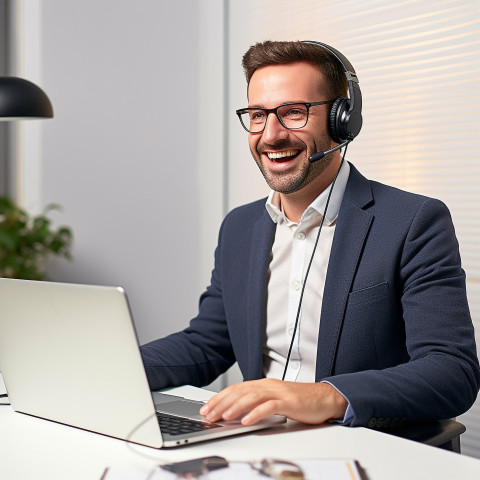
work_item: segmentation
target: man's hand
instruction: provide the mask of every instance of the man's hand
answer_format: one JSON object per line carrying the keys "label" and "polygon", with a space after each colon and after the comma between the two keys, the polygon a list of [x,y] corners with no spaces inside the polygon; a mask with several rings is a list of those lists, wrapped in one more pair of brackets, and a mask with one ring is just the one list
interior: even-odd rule
{"label": "man's hand", "polygon": [[263,379],[234,384],[221,391],[209,400],[200,410],[200,414],[204,415],[208,421],[213,422],[221,420],[233,420],[246,413],[240,422],[244,425],[251,425],[273,414],[279,414],[298,421],[311,424],[320,424],[332,419],[343,419],[348,404],[346,400],[337,390],[327,383],[304,383],[288,382],[275,379]]}

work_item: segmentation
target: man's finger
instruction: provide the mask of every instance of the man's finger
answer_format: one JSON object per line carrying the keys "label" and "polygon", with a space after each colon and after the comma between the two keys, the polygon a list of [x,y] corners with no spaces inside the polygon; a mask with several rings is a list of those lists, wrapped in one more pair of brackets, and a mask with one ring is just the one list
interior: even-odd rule
{"label": "man's finger", "polygon": [[263,403],[262,403],[253,409],[246,415],[242,418],[241,423],[246,426],[252,425],[268,417],[277,413],[282,409],[279,406],[279,400],[269,400]]}

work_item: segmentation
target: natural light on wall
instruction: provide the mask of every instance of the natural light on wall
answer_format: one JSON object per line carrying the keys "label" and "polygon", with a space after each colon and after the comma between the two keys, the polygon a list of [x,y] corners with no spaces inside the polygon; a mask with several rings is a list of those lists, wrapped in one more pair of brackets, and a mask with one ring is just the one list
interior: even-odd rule
{"label": "natural light on wall", "polygon": [[[347,157],[367,177],[411,191],[439,198],[450,207],[461,246],[463,265],[467,273],[469,301],[477,333],[477,343],[480,344],[480,208],[480,133],[478,80],[480,76],[480,6],[479,0],[341,1],[244,0],[240,2],[229,2],[229,57],[228,84],[230,89],[229,111],[245,106],[245,84],[240,66],[240,58],[250,44],[270,38],[279,40],[306,39],[322,41],[339,49],[352,63],[358,75],[363,96],[364,127],[356,140],[349,146]],[[244,134],[233,115],[229,117],[229,207],[257,198],[266,189],[249,155]],[[462,452],[480,457],[480,400],[462,419],[469,429],[462,437]]]}

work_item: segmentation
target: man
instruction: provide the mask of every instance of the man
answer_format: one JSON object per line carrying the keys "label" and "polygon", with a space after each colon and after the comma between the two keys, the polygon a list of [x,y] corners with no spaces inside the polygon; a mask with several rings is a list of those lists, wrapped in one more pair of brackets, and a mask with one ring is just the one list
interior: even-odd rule
{"label": "man", "polygon": [[298,42],[265,42],[251,47],[242,60],[247,78],[249,108],[237,111],[247,131],[251,153],[272,192],[268,198],[233,210],[222,223],[211,284],[201,298],[199,313],[186,330],[141,347],[151,389],[184,384],[207,385],[237,360],[245,381],[231,386],[214,396],[200,411],[210,421],[229,420],[246,413],[241,422],[248,425],[274,413],[314,425],[333,419],[354,426],[384,428],[410,421],[449,418],[465,412],[474,403],[479,387],[480,375],[472,324],[465,294],[465,277],[449,212],[440,201],[404,192],[366,179],[351,164],[342,161],[340,150],[332,151],[313,164],[308,161],[313,154],[337,147],[329,127],[331,107],[337,97],[347,95],[347,82],[341,64],[320,45]]}

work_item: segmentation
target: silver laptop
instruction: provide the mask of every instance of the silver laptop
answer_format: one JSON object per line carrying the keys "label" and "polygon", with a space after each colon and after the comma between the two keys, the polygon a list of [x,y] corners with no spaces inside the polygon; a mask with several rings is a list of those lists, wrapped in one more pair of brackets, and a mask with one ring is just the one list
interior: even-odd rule
{"label": "silver laptop", "polygon": [[[162,394],[150,392],[126,295],[122,288],[6,279],[0,277],[0,368],[12,407],[15,411],[156,448],[177,446],[264,428],[286,421],[283,417],[274,416],[257,425],[245,427],[239,421],[211,423],[205,422],[198,412],[202,403]],[[186,416],[186,426],[178,426],[185,421]]]}

